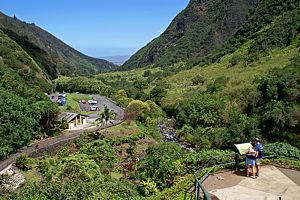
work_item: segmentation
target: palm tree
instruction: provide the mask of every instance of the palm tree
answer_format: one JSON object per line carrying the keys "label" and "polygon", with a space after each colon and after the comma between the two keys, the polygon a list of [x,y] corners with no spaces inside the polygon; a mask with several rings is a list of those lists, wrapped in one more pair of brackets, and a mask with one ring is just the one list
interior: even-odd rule
{"label": "palm tree", "polygon": [[105,132],[107,127],[107,123],[110,119],[114,119],[116,115],[116,113],[112,110],[108,109],[106,105],[104,108],[104,110],[100,115],[100,119],[99,117],[96,121],[100,123],[103,122],[104,122],[104,126]]}

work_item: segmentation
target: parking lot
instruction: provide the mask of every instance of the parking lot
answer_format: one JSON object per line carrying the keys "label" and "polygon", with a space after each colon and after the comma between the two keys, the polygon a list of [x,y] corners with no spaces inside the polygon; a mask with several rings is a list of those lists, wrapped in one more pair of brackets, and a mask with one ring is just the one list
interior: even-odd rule
{"label": "parking lot", "polygon": [[[103,110],[106,105],[109,109],[114,111],[117,115],[117,119],[122,119],[124,115],[124,113],[123,109],[119,107],[114,103],[110,100],[105,97],[98,95],[90,95],[91,98],[97,101],[97,104],[96,104],[92,106],[96,106],[100,109],[97,111],[95,111],[95,113],[104,111]],[[82,100],[79,101],[81,102],[78,102],[81,110],[84,111],[91,111],[91,106],[87,101],[87,99],[85,99],[86,101],[86,103],[82,103]]]}
{"label": "parking lot", "polygon": [[[117,120],[119,120],[123,119],[124,115],[124,110],[118,106],[113,102],[107,98],[103,96],[97,95],[82,95],[85,97],[72,97],[71,100],[69,95],[69,101],[68,98],[68,94],[66,94],[67,96],[67,105],[71,101],[73,102],[74,100],[78,101],[74,104],[78,103],[80,110],[88,112],[93,112],[96,114],[103,111],[105,106],[107,106],[109,109],[114,111],[117,115]],[[47,94],[47,95],[51,101],[56,102],[57,102],[58,98],[58,94]],[[87,101],[92,99],[98,102],[97,103],[93,105],[90,105]],[[99,108],[96,110],[91,110],[91,106],[94,106],[94,108]],[[85,101],[83,104],[83,100]]]}
{"label": "parking lot", "polygon": [[[82,103],[82,100],[79,100],[78,102],[79,106],[82,111],[90,111],[90,106],[91,106],[87,101],[86,99],[86,103]],[[97,106],[96,104],[95,106]]]}

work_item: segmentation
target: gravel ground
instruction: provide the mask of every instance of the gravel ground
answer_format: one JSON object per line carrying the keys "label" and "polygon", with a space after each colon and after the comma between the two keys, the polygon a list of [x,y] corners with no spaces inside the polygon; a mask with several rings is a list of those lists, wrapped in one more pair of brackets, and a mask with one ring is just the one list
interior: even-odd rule
{"label": "gravel ground", "polygon": [[245,172],[226,171],[221,171],[217,173],[216,172],[215,176],[210,176],[204,181],[204,185],[207,190],[210,191],[216,189],[220,189],[234,186],[236,185],[245,178]]}

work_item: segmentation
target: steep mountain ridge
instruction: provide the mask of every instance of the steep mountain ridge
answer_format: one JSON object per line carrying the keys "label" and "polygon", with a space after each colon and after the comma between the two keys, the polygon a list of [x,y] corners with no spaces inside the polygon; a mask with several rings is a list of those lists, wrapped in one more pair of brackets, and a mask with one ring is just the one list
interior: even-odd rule
{"label": "steep mountain ridge", "polygon": [[152,41],[134,55],[123,65],[122,69],[130,69],[150,65],[168,66],[178,62],[192,63],[196,62],[224,44],[231,38],[246,20],[250,10],[257,6],[259,0],[243,0],[239,1],[231,0],[191,0],[186,9],[176,16],[167,29],[162,35]]}
{"label": "steep mountain ridge", "polygon": [[97,73],[104,71],[115,69],[117,66],[105,60],[101,59],[93,58],[85,55],[79,52],[66,44],[51,34],[37,26],[33,23],[29,24],[25,22],[20,21],[15,17],[11,18],[0,12],[0,29],[7,35],[22,47],[41,67],[49,76],[51,79],[56,77],[59,75],[89,75]]}
{"label": "steep mountain ridge", "polygon": [[[0,71],[2,71],[1,77],[4,81],[7,76],[14,73],[17,74],[22,78],[21,82],[25,82],[25,83],[33,88],[38,88],[42,91],[51,91],[52,89],[51,81],[49,80],[47,76],[34,60],[14,41],[9,37],[0,29]],[[11,81],[14,79],[10,79],[6,84]],[[16,79],[15,82],[19,82]]]}

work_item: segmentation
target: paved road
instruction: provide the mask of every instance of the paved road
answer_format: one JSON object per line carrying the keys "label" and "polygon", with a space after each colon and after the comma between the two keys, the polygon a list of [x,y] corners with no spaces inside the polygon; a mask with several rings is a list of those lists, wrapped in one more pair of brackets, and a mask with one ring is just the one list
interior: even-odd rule
{"label": "paved road", "polygon": [[[0,171],[1,171],[11,164],[15,162],[16,158],[18,157],[22,154],[26,154],[30,156],[38,155],[42,154],[47,153],[47,150],[59,147],[60,145],[65,143],[69,141],[72,141],[77,138],[82,134],[85,132],[92,132],[103,129],[103,127],[93,126],[92,126],[82,130],[77,130],[67,131],[62,134],[58,136],[45,139],[32,144],[29,146],[25,147],[22,149],[18,150],[18,152],[9,156],[7,159],[0,161]],[[103,102],[107,105],[109,109],[114,110],[117,114],[117,118],[107,125],[107,127],[111,127],[119,124],[123,122],[124,110],[116,105],[111,101],[104,97],[98,96],[97,95],[96,99],[102,102]]]}
{"label": "paved road", "polygon": [[97,104],[97,105],[100,109],[102,111],[106,105],[110,110],[112,110],[117,114],[116,119],[117,120],[122,120],[124,116],[124,110],[118,106],[113,102],[107,98],[99,95],[91,95],[92,98],[93,96],[98,103]]}

